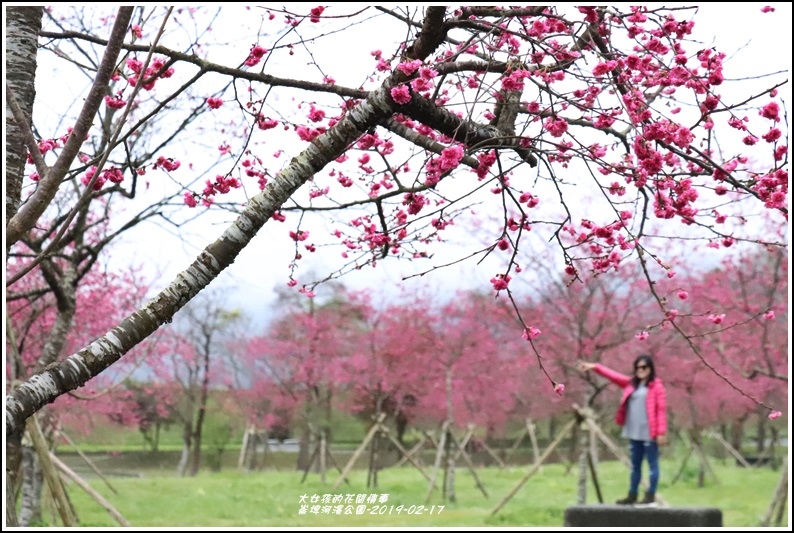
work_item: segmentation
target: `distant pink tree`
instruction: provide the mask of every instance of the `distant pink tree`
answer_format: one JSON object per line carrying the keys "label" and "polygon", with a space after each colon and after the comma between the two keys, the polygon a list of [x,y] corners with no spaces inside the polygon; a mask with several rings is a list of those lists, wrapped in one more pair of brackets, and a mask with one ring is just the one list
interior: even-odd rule
{"label": "distant pink tree", "polygon": [[181,475],[195,476],[200,468],[202,456],[202,446],[210,392],[225,388],[230,384],[228,379],[232,372],[229,362],[237,355],[233,351],[239,344],[233,341],[238,337],[242,317],[239,311],[226,308],[223,297],[217,294],[207,293],[192,302],[178,318],[179,324],[166,341],[168,357],[157,360],[155,365],[150,365],[157,381],[177,384],[173,400],[175,417],[182,427],[182,454],[176,470]]}
{"label": "distant pink tree", "polygon": [[281,316],[269,326],[266,332],[250,339],[246,349],[247,365],[251,369],[253,398],[257,399],[253,406],[255,410],[263,398],[271,405],[271,413],[280,413],[279,420],[270,418],[269,422],[283,424],[285,416],[300,429],[301,437],[301,449],[298,460],[298,468],[308,468],[312,445],[322,438],[331,439],[332,415],[339,391],[344,387],[339,375],[339,361],[350,357],[355,349],[353,341],[362,314],[358,307],[349,303],[345,295],[335,295],[327,302],[320,304],[311,298],[306,307],[298,306],[284,310]]}
{"label": "distant pink tree", "polygon": [[[720,422],[733,425],[734,444],[739,444],[744,421],[752,414],[758,414],[758,401],[779,405],[787,405],[780,384],[788,382],[788,329],[787,325],[788,265],[785,255],[775,249],[742,254],[728,260],[711,271],[684,281],[686,288],[686,300],[679,300],[680,315],[675,318],[676,324],[687,334],[686,343],[693,343],[712,368],[704,368],[700,360],[692,360],[689,347],[679,339],[668,368],[676,391],[673,401],[683,426],[701,428]],[[759,432],[764,433],[768,412],[760,411]],[[724,284],[725,271],[730,272],[731,284]]]}
{"label": "distant pink tree", "polygon": [[411,299],[406,295],[400,298],[400,303],[393,303],[378,310],[372,303],[372,295],[364,291],[350,295],[361,314],[358,322],[351,354],[338,362],[337,377],[348,393],[339,406],[357,414],[368,424],[379,417],[381,413],[388,415],[385,423],[394,423],[397,438],[401,443],[407,427],[415,416],[417,399],[424,394],[427,378],[422,357],[425,352],[425,343],[417,333],[433,318],[423,302]]}

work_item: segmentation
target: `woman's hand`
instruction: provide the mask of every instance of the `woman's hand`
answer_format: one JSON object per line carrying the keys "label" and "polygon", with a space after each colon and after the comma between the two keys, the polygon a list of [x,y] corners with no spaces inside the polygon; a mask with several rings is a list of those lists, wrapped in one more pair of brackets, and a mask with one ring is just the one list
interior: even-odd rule
{"label": "woman's hand", "polygon": [[577,365],[578,370],[582,372],[587,372],[591,370],[595,367],[595,363],[580,361]]}
{"label": "woman's hand", "polygon": [[660,446],[665,446],[667,443],[666,435],[658,435],[656,441],[657,439],[657,444]]}

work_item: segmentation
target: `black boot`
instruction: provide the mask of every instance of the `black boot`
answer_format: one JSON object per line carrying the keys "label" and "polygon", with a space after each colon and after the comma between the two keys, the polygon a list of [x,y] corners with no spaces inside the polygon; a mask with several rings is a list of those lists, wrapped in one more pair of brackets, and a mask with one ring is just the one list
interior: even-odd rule
{"label": "black boot", "polygon": [[656,505],[655,494],[655,493],[650,492],[646,492],[643,499],[642,499],[640,503],[644,505],[651,506],[652,506]]}
{"label": "black boot", "polygon": [[637,495],[635,494],[629,493],[627,497],[628,498],[621,499],[616,502],[617,504],[622,505],[631,505],[636,503],[637,501]]}

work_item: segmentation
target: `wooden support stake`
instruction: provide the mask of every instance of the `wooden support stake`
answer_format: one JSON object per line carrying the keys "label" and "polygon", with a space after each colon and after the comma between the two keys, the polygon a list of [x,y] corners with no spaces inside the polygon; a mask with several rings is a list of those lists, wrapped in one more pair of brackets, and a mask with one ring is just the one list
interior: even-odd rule
{"label": "wooden support stake", "polygon": [[[442,424],[440,441],[437,446],[436,455],[434,463],[434,467],[432,476],[430,480],[427,495],[425,501],[429,502],[435,486],[438,475],[445,446],[448,429],[450,423],[448,419]],[[432,442],[432,437],[428,436]]]}
{"label": "wooden support stake", "polygon": [[308,462],[301,480],[301,483],[305,482],[312,467],[318,455],[320,448],[320,443],[318,442],[313,451]]}
{"label": "wooden support stake", "polygon": [[322,484],[326,484],[326,460],[328,452],[327,449],[326,430],[324,427],[321,431],[319,447],[319,453],[318,457],[321,476],[321,480]]}
{"label": "wooden support stake", "polygon": [[519,436],[515,441],[508,451],[505,456],[505,461],[507,461],[511,458],[512,454],[516,451],[523,439],[526,433],[522,432]]}
{"label": "wooden support stake", "polygon": [[238,469],[243,470],[244,466],[247,464],[246,461],[248,454],[249,439],[251,432],[251,424],[247,424],[243,437],[240,454],[238,460]]}
{"label": "wooden support stake", "polygon": [[453,462],[457,462],[460,457],[464,452],[465,448],[472,437],[474,428],[471,426],[469,426],[466,433],[461,441],[458,441],[457,438],[453,438],[457,448],[456,454],[453,459]]}
{"label": "wooden support stake", "polygon": [[58,434],[66,440],[68,444],[72,446],[78,454],[88,465],[94,472],[108,487],[114,494],[119,495],[115,488],[111,485],[109,481],[102,473],[98,468],[75,444],[64,432],[58,429]]}
{"label": "wooden support stake", "polygon": [[400,443],[391,433],[388,428],[384,426],[380,429],[387,437],[397,448],[403,455],[403,457],[408,457],[408,461],[420,472],[425,479],[429,481],[429,476],[417,462],[411,457],[409,457],[408,453],[405,449]]}
{"label": "wooden support stake", "polygon": [[691,444],[697,455],[699,456],[701,463],[704,467],[711,475],[715,483],[719,484],[719,480],[715,472],[712,467],[708,458],[705,452],[700,444],[698,440],[693,437],[691,439]]}
{"label": "wooden support stake", "polygon": [[487,444],[484,439],[480,442],[486,451],[495,461],[501,470],[505,467],[505,463],[498,456]]}
{"label": "wooden support stake", "polygon": [[[462,456],[474,478],[477,486],[486,498],[488,497],[488,494],[478,475],[474,466],[468,454],[461,445],[461,443],[450,431],[450,435],[454,444],[455,444],[458,449],[458,454]],[[471,433],[470,431],[469,435],[470,437]]]}
{"label": "wooden support stake", "polygon": [[55,465],[66,477],[70,479],[90,496],[112,516],[121,526],[130,527],[131,525],[111,504],[78,475],[73,471],[64,463],[57,458],[54,454],[50,453],[50,458]]}
{"label": "wooden support stake", "polygon": [[726,449],[740,464],[746,468],[751,468],[751,466],[741,454],[717,432],[711,432],[704,435],[713,438],[723,445]]}
{"label": "wooden support stake", "polygon": [[71,505],[67,499],[65,489],[50,457],[50,453],[45,439],[38,423],[38,418],[34,415],[28,419],[27,430],[30,436],[35,449],[39,457],[43,474],[52,494],[56,506],[64,526],[67,527],[74,527],[78,525],[77,520],[71,510]]}
{"label": "wooden support stake", "polygon": [[778,509],[776,518],[777,526],[779,526],[782,521],[782,515],[787,502],[788,484],[788,460],[786,459],[783,465],[781,477],[773,495],[773,497],[769,507],[761,523],[762,528],[770,526],[771,520],[776,508]]}
{"label": "wooden support stake", "polygon": [[561,431],[555,440],[548,446],[544,452],[532,466],[529,471],[519,482],[491,512],[491,516],[495,515],[518,491],[539,469],[542,464],[551,454],[554,450],[570,432],[577,422],[573,418]]}
{"label": "wooden support stake", "polygon": [[[534,460],[537,461],[540,454],[536,435],[535,426],[531,419],[528,416],[525,421],[527,430],[530,440],[532,448]],[[542,472],[542,465],[541,470]]]}
{"label": "wooden support stake", "polygon": [[426,441],[427,437],[426,435],[423,435],[421,439],[393,466],[399,467],[407,461],[415,462],[414,464],[421,464],[421,460],[418,458],[414,461],[413,456],[419,451]]}
{"label": "wooden support stake", "polygon": [[[342,470],[338,465],[336,461],[333,457],[330,451],[330,447],[326,448],[327,457],[328,459],[331,463],[340,473],[341,475],[342,471]],[[346,478],[344,478],[345,483],[350,484],[349,480]]]}
{"label": "wooden support stake", "polygon": [[342,482],[342,480],[346,479],[347,475],[352,468],[355,462],[375,435],[385,417],[385,413],[381,413],[378,418],[370,429],[361,445],[357,448],[344,468],[340,476],[334,484],[331,490],[332,492],[336,490]]}
{"label": "wooden support stake", "polygon": [[587,458],[594,485],[599,503],[604,503],[603,497],[598,479],[596,468],[594,463],[592,451],[587,451]]}

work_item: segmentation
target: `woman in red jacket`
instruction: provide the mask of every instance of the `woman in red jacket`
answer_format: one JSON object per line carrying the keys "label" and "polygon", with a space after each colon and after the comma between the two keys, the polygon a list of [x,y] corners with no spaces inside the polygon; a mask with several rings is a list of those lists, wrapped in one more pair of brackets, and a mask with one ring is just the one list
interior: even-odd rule
{"label": "woman in red jacket", "polygon": [[585,372],[592,370],[624,389],[615,419],[617,424],[623,427],[622,435],[630,441],[631,466],[629,497],[617,501],[618,504],[632,504],[637,503],[643,457],[647,459],[649,467],[649,488],[640,504],[655,504],[655,495],[659,479],[659,445],[666,445],[667,422],[665,389],[660,379],[656,377],[652,358],[648,355],[640,355],[635,359],[633,376],[629,377],[600,364],[585,362],[579,362],[579,370]]}

